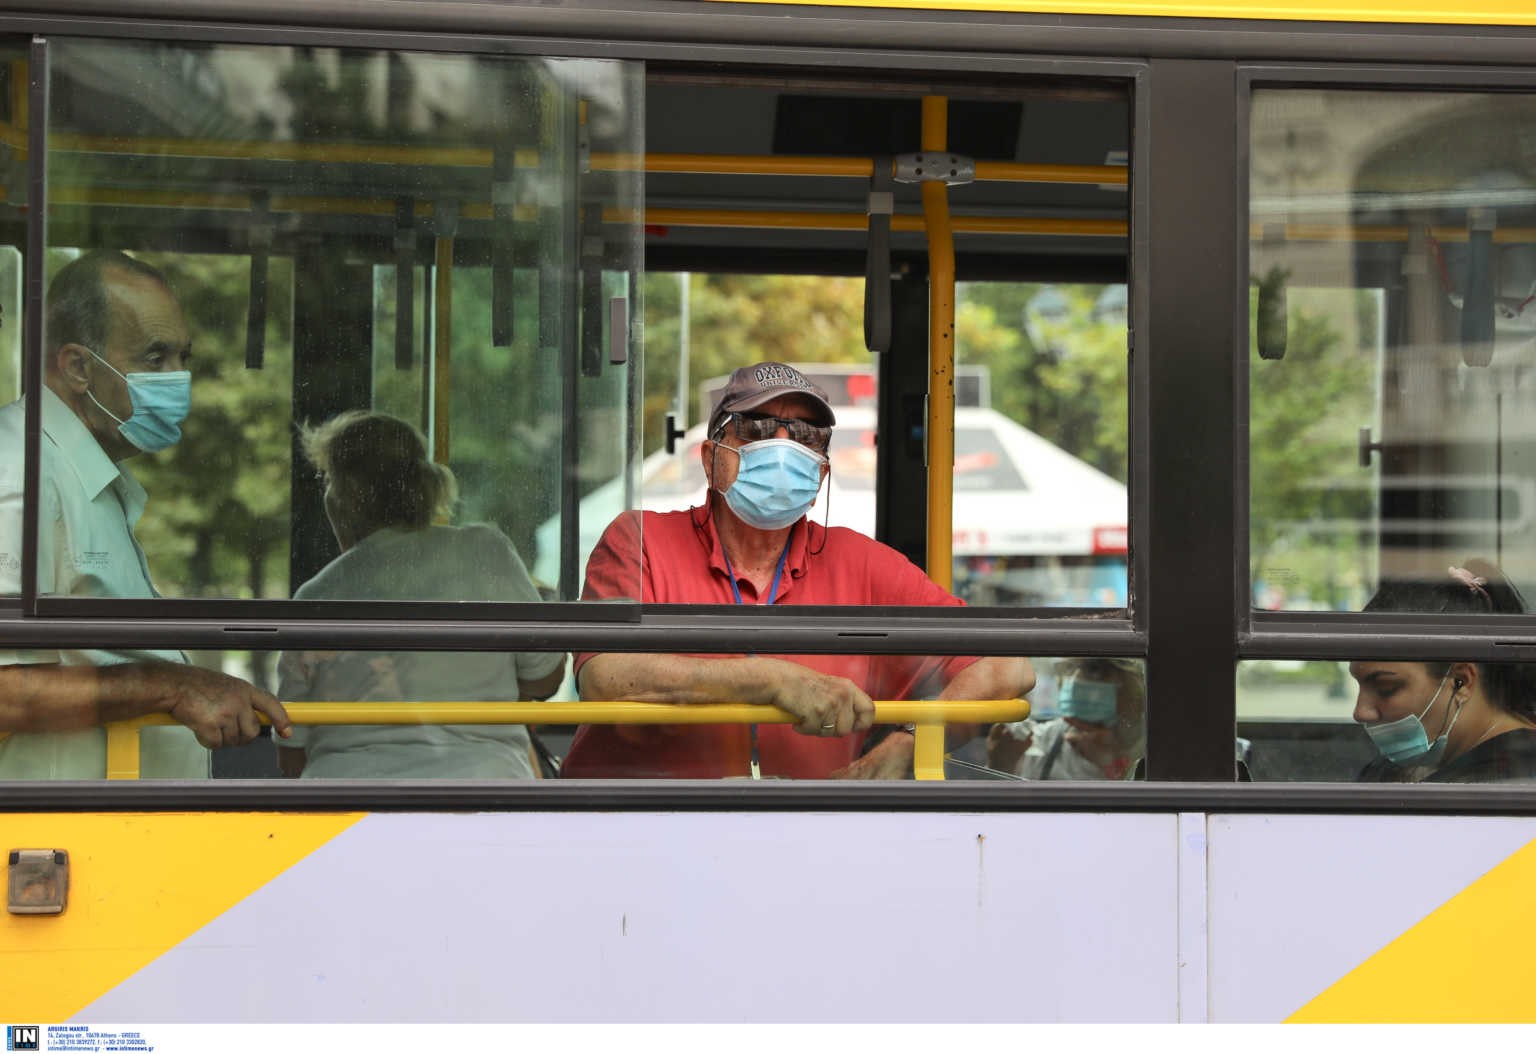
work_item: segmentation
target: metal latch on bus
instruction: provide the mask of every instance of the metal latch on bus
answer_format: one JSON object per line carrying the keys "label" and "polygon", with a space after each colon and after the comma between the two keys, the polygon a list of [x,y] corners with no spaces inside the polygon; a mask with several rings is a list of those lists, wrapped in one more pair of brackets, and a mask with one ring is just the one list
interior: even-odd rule
{"label": "metal latch on bus", "polygon": [[51,849],[12,849],[8,855],[7,909],[9,913],[19,915],[51,915],[63,913],[67,902],[69,867],[67,851]]}
{"label": "metal latch on bus", "polygon": [[975,181],[975,160],[967,156],[944,152],[897,154],[894,159],[894,178],[897,183],[943,182],[950,186],[970,184]]}

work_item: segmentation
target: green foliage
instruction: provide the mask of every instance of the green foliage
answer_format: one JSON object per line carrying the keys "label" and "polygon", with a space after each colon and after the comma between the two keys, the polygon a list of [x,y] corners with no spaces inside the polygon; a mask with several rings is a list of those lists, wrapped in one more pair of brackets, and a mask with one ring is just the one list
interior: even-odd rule
{"label": "green foliage", "polygon": [[957,362],[984,365],[990,370],[993,407],[1119,481],[1128,481],[1129,376],[1126,331],[1123,320],[1100,316],[1095,307],[1106,286],[1068,285],[1049,287],[1061,296],[1059,312],[1043,319],[1029,307],[1047,287],[1033,283],[967,283],[957,290]]}
{"label": "green foliage", "polygon": [[[710,410],[699,406],[698,383],[757,360],[873,365],[872,357],[863,344],[863,279],[773,275],[700,274],[690,276],[690,335],[687,421],[694,425]],[[676,407],[680,338],[681,277],[663,272],[645,276],[645,356],[643,421],[644,451],[648,454],[662,447],[665,415]]]}
{"label": "green foliage", "polygon": [[[1256,332],[1250,331],[1250,396],[1249,419],[1251,577],[1267,583],[1274,595],[1266,604],[1301,595],[1313,608],[1357,607],[1369,573],[1367,540],[1342,527],[1344,521],[1366,522],[1370,515],[1370,494],[1356,462],[1356,430],[1373,419],[1374,350],[1374,314],[1359,307],[1371,294],[1349,290],[1292,289],[1290,293],[1285,358],[1271,361],[1258,358]],[[1251,317],[1259,324],[1255,289]]]}

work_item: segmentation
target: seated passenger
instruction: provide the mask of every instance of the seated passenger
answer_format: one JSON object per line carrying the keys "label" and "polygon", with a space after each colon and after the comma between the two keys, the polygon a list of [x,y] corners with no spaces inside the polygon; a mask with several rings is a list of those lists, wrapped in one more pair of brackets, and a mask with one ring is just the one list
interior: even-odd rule
{"label": "seated passenger", "polygon": [[[446,516],[456,500],[456,485],[450,470],[429,460],[424,439],[410,424],[386,414],[350,411],[302,434],[305,453],[326,480],[324,506],[342,553],[295,593],[295,599],[536,602],[541,599],[512,543],[493,526],[434,526],[433,519]],[[279,697],[293,701],[512,701],[548,698],[559,686],[566,666],[564,653],[305,652],[285,653],[279,663]],[[292,740],[279,748],[279,763],[288,776],[369,778],[531,778],[534,774],[526,728],[515,725],[423,725],[296,726]]]}
{"label": "seated passenger", "polygon": [[[1360,685],[1353,718],[1361,723],[1381,755],[1359,774],[1362,782],[1496,782],[1536,778],[1536,670],[1522,664],[1478,662],[1400,662],[1352,661],[1349,672]],[[1525,606],[1516,588],[1492,565],[1469,560],[1467,568],[1451,568],[1444,581],[1385,581],[1364,611],[1475,614],[1524,612]]]}
{"label": "seated passenger", "polygon": [[1055,666],[1059,683],[1058,718],[994,724],[987,737],[988,766],[1033,780],[1097,780],[1129,778],[1144,748],[1145,683],[1140,663],[1132,660],[1089,658],[1060,660]]}
{"label": "seated passenger", "polygon": [[[701,455],[710,491],[705,507],[673,512],[625,513],[610,524],[589,560],[583,598],[591,601],[628,595],[634,569],[641,568],[642,603],[916,606],[961,604],[897,552],[843,526],[825,529],[807,517],[828,471],[827,452],[835,419],[825,393],[788,365],[766,362],[735,370],[712,411]],[[727,702],[773,704],[797,717],[795,725],[658,727],[583,726],[571,746],[561,775],[568,777],[649,777],[714,778],[755,774],[798,778],[900,778],[911,775],[914,737],[903,731],[888,735],[865,754],[861,752],[873,715],[872,698],[909,698],[942,684],[939,698],[990,699],[1018,697],[1034,686],[1027,659],[904,656],[585,654],[575,658],[582,699],[651,701],[681,704]]]}

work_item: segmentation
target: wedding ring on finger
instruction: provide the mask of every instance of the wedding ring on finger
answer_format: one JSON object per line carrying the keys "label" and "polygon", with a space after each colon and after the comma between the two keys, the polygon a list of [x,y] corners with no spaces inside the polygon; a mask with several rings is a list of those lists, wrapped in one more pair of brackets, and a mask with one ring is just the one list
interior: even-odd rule
{"label": "wedding ring on finger", "polygon": [[828,722],[821,725],[821,731],[824,733],[830,732],[835,730],[836,724],[835,722]]}

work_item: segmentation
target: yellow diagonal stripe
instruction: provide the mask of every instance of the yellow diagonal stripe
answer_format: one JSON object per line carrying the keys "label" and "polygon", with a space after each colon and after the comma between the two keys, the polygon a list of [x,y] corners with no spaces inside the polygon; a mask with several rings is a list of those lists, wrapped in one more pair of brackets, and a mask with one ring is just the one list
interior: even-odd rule
{"label": "yellow diagonal stripe", "polygon": [[[1477,1023],[1536,1023],[1536,989],[1531,978],[1536,949],[1536,841],[1520,849],[1293,1014],[1289,1021],[1304,1023]],[[1370,896],[1369,883],[1362,882],[1357,888],[1339,890],[1339,896]],[[1411,868],[1391,877],[1397,883],[1413,883]]]}
{"label": "yellow diagonal stripe", "polygon": [[51,917],[0,915],[0,1020],[62,1022],[361,819],[364,814],[199,814],[0,814],[0,851],[23,848],[68,850],[71,869],[68,911]]}

